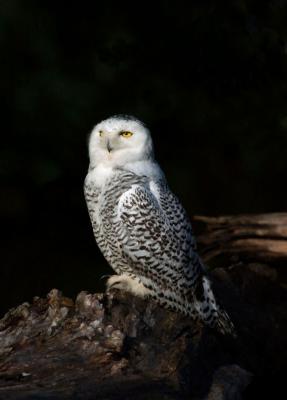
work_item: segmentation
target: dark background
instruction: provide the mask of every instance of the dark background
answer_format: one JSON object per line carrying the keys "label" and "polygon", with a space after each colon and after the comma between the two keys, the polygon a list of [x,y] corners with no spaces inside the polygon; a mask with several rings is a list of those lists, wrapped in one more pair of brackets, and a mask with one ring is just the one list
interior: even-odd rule
{"label": "dark background", "polygon": [[44,295],[55,286],[71,297],[81,290],[97,291],[103,287],[100,275],[111,272],[95,244],[83,195],[83,181],[88,167],[87,136],[96,122],[115,113],[132,114],[141,119],[150,127],[154,138],[157,158],[165,171],[172,189],[177,193],[190,215],[286,211],[287,99],[286,95],[287,49],[287,1],[262,1],[232,0],[225,2],[216,0],[185,2],[154,1],[152,7],[143,2],[93,2],[93,7],[84,2],[36,1],[6,0],[0,4],[0,67],[1,109],[0,176],[1,267],[0,274],[0,313],[25,300],[30,301],[34,295]]}

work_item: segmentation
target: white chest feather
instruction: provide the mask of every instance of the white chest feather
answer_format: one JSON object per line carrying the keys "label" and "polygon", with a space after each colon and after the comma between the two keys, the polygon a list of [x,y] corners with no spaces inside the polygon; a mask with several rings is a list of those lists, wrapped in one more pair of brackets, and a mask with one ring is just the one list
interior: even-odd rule
{"label": "white chest feather", "polygon": [[102,164],[100,164],[100,165],[90,171],[87,176],[87,184],[91,184],[93,186],[100,189],[104,186],[108,179],[112,176],[114,172],[112,167],[106,166]]}

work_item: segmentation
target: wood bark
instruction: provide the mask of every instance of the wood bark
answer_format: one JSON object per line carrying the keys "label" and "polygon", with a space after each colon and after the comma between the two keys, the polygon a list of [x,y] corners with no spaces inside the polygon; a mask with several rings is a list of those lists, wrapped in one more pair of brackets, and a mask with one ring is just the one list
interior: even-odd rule
{"label": "wood bark", "polygon": [[[0,399],[30,400],[38,399],[189,399],[226,400],[257,397],[264,398],[276,398],[275,389],[284,383],[283,374],[287,358],[287,319],[286,315],[287,295],[287,277],[284,261],[287,257],[287,214],[265,214],[263,215],[231,216],[214,218],[208,217],[195,217],[195,222],[201,226],[198,242],[202,256],[211,267],[210,274],[216,296],[229,313],[236,327],[238,338],[223,336],[180,315],[163,309],[150,300],[142,300],[123,292],[115,291],[107,295],[81,292],[74,301],[66,297],[55,288],[44,298],[35,297],[31,304],[25,303],[9,311],[0,322]],[[218,259],[223,263],[218,266]]]}
{"label": "wood bark", "polygon": [[202,225],[203,232],[198,237],[198,242],[202,248],[202,256],[207,262],[219,256],[228,255],[234,255],[241,258],[259,260],[267,262],[287,261],[287,213],[269,213],[271,214],[227,216],[216,217],[196,216],[193,221]]}

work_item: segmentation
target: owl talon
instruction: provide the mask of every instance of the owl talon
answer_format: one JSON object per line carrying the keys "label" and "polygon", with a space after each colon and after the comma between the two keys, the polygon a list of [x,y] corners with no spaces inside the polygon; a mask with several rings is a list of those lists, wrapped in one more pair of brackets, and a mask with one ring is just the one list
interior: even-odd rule
{"label": "owl talon", "polygon": [[112,275],[109,274],[107,275],[103,275],[100,277],[100,281],[101,280],[111,277]]}
{"label": "owl talon", "polygon": [[123,289],[123,287],[121,287],[121,276],[117,275],[110,275],[106,283],[106,291],[108,292],[112,290],[113,289]]}
{"label": "owl talon", "polygon": [[107,292],[108,292],[113,289],[123,290],[131,293],[137,296],[144,297],[148,295],[149,293],[149,289],[148,289],[138,280],[127,275],[121,274],[123,275],[114,275],[110,276],[106,283],[107,288]]}

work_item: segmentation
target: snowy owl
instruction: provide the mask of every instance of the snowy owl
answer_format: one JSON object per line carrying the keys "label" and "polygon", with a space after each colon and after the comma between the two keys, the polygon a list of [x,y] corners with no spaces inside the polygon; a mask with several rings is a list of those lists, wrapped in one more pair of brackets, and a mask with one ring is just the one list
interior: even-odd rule
{"label": "snowy owl", "polygon": [[117,275],[112,275],[107,282],[107,289],[116,288],[128,291],[137,296],[152,298],[162,306],[190,317],[195,320],[199,319],[207,325],[214,327],[223,333],[232,333],[233,325],[225,311],[219,308],[215,300],[205,268],[196,251],[196,246],[190,222],[185,211],[177,198],[170,190],[164,175],[154,156],[152,139],[149,131],[143,123],[133,117],[124,115],[116,115],[97,124],[92,131],[89,141],[89,151],[90,163],[84,186],[86,201],[96,240],[101,251]]}

